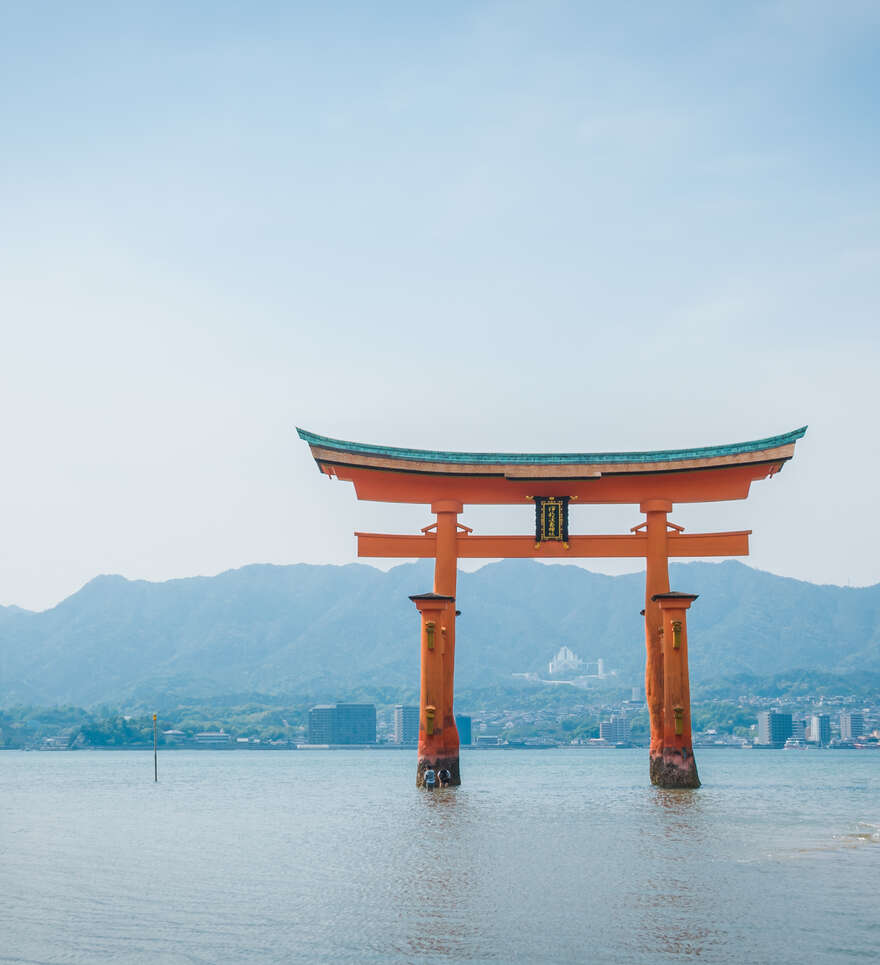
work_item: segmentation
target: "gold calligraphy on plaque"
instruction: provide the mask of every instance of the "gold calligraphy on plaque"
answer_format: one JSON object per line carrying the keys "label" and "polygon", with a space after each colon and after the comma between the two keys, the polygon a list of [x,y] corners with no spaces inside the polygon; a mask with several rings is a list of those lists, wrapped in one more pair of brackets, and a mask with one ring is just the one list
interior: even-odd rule
{"label": "gold calligraphy on plaque", "polygon": [[569,497],[551,497],[535,497],[536,525],[536,545],[546,541],[568,542],[568,507]]}

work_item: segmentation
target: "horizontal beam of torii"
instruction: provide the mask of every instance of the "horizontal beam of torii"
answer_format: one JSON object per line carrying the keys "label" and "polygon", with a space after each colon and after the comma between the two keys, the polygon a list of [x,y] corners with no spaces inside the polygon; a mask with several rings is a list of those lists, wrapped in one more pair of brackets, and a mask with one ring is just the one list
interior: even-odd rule
{"label": "horizontal beam of torii", "polygon": [[[648,554],[648,537],[645,532],[621,535],[571,535],[567,543],[547,541],[536,544],[534,537],[521,535],[477,536],[467,533],[458,533],[456,540],[456,556],[462,559],[528,558],[542,559],[557,558],[646,558]],[[729,532],[692,534],[675,531],[667,533],[668,558],[685,558],[748,556],[750,530]],[[419,535],[400,535],[357,532],[358,556],[364,558],[390,558],[394,559],[435,558],[437,554],[436,536],[430,533]]]}

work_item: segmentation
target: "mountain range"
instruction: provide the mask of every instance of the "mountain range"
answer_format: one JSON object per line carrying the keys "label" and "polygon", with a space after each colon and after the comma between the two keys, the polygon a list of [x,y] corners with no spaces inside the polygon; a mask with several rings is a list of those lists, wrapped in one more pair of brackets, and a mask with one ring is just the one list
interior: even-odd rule
{"label": "mountain range", "polygon": [[[0,606],[0,706],[70,704],[85,706],[165,695],[207,698],[246,693],[320,695],[375,688],[418,688],[418,616],[407,596],[432,588],[432,562],[425,561],[382,571],[369,566],[252,565],[210,577],[196,577],[155,583],[101,575],[53,608],[39,613]],[[544,672],[553,654],[565,644],[587,661],[602,657],[624,686],[640,684],[644,669],[643,573],[611,577],[577,567],[508,559],[459,576],[456,675],[457,688],[475,688],[509,683],[516,672]],[[693,682],[735,674],[768,675],[803,668],[840,673],[880,670],[880,585],[863,588],[819,586],[762,572],[733,561],[672,565],[671,588],[700,594],[689,613],[689,649]]]}

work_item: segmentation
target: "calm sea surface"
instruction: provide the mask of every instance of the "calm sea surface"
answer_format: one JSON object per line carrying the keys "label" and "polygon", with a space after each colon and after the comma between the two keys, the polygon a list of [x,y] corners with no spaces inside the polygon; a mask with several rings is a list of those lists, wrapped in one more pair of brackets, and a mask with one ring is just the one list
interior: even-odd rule
{"label": "calm sea surface", "polygon": [[415,790],[413,751],[166,752],[160,756],[160,784],[152,783],[152,754],[142,752],[0,753],[0,962],[79,963],[391,962],[798,963],[866,962],[880,957],[880,752],[698,750],[703,789],[663,793],[647,784],[647,751],[547,750],[541,751],[472,751],[462,756],[463,787],[429,794]]}

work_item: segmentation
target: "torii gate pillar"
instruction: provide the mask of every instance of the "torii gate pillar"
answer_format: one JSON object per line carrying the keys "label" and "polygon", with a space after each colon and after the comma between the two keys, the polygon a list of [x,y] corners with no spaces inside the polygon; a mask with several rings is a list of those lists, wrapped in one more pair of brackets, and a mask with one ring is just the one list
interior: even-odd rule
{"label": "torii gate pillar", "polygon": [[662,617],[663,707],[662,722],[662,744],[660,756],[651,758],[651,778],[653,783],[666,788],[695,788],[700,786],[693,750],[692,741],[688,664],[686,612],[697,596],[693,594],[670,592],[654,595],[652,602],[658,604]]}
{"label": "torii gate pillar", "polygon": [[669,593],[667,515],[672,509],[671,501],[651,500],[640,504],[640,511],[646,515],[646,595],[644,612],[646,636],[646,660],[645,691],[650,723],[650,774],[652,783],[658,783],[657,777],[662,769],[664,687],[662,644],[662,619],[659,605],[654,599],[655,594]]}
{"label": "torii gate pillar", "polygon": [[458,514],[462,512],[462,504],[454,501],[432,502],[431,509],[436,515],[436,543],[434,592],[410,597],[421,614],[421,674],[418,760],[416,784],[420,787],[424,785],[424,773],[429,767],[438,772],[446,768],[451,774],[450,785],[460,786],[459,737],[454,716],[454,671],[455,641],[457,553]]}

